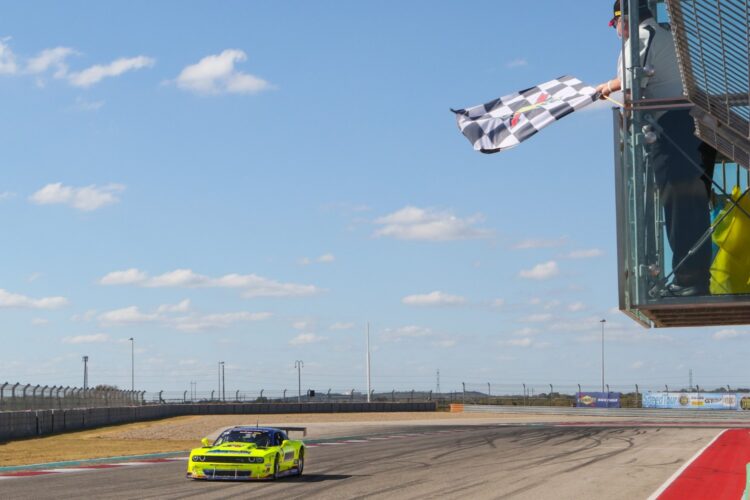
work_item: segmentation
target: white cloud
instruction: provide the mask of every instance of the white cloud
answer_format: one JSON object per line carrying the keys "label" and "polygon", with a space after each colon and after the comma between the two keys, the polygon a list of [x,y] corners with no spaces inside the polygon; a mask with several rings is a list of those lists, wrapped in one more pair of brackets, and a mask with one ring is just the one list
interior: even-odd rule
{"label": "white cloud", "polygon": [[381,337],[384,341],[399,342],[405,339],[422,338],[432,336],[432,331],[428,328],[412,325],[408,326],[395,328],[388,328],[383,331]]}
{"label": "white cloud", "polygon": [[70,317],[71,321],[82,322],[87,322],[93,320],[97,314],[97,310],[91,309],[82,314],[76,314]]}
{"label": "white cloud", "polygon": [[34,326],[45,326],[50,323],[48,319],[40,318],[33,318],[30,323]]}
{"label": "white cloud", "polygon": [[[334,254],[328,253],[320,256],[315,259],[315,262],[325,264],[333,263],[336,260]],[[307,257],[303,257],[298,260],[299,265],[305,266],[309,265],[314,261]]]}
{"label": "white cloud", "polygon": [[491,231],[474,227],[485,220],[481,213],[465,218],[459,218],[449,211],[439,211],[432,209],[424,209],[411,206],[407,206],[393,213],[375,220],[375,224],[383,226],[375,232],[375,236],[382,237],[391,237],[404,240],[441,241],[449,241],[482,238],[491,235]]}
{"label": "white cloud", "polygon": [[8,191],[3,191],[5,192],[0,192],[0,202],[9,200],[15,198],[16,194],[12,192]]}
{"label": "white cloud", "polygon": [[304,321],[297,321],[291,324],[294,329],[301,330],[305,330],[309,328],[310,326],[308,322]]}
{"label": "white cloud", "polygon": [[539,333],[539,330],[533,328],[527,327],[525,327],[520,329],[513,332],[513,335],[522,336],[530,336]]}
{"label": "white cloud", "polygon": [[322,255],[317,258],[317,262],[322,263],[332,263],[335,261],[335,257],[332,253],[328,253],[323,255]]}
{"label": "white cloud", "polygon": [[440,291],[434,291],[430,293],[418,295],[410,295],[402,298],[402,303],[407,305],[416,306],[456,306],[464,304],[467,301],[464,297],[446,294]]}
{"label": "white cloud", "polygon": [[538,280],[546,280],[558,275],[559,271],[557,263],[553,260],[548,262],[539,264],[528,270],[521,270],[520,275],[522,278]]}
{"label": "white cloud", "polygon": [[434,342],[433,343],[434,346],[442,348],[450,348],[455,346],[457,342],[455,340],[445,339],[446,340],[441,340]]}
{"label": "white cloud", "polygon": [[712,337],[715,340],[724,340],[736,338],[746,335],[750,335],[750,331],[742,331],[734,329],[723,329],[713,334]]}
{"label": "white cloud", "polygon": [[69,81],[73,86],[86,88],[98,83],[105,78],[118,76],[127,72],[144,68],[151,67],[155,64],[155,59],[144,56],[138,56],[131,58],[120,58],[106,65],[94,65],[80,72],[69,74]]}
{"label": "white cloud", "polygon": [[196,273],[189,269],[177,269],[158,276],[156,276],[145,281],[145,286],[150,287],[194,287],[208,284],[211,280],[207,277]]}
{"label": "white cloud", "polygon": [[303,333],[298,335],[289,341],[289,344],[293,346],[305,345],[309,344],[318,343],[326,340],[326,337],[322,337],[317,335],[313,333]]}
{"label": "white cloud", "polygon": [[510,69],[522,67],[524,67],[528,65],[528,61],[526,59],[522,58],[516,58],[506,63],[506,67]]}
{"label": "white cloud", "polygon": [[548,322],[553,318],[552,314],[544,313],[540,313],[538,314],[532,314],[528,316],[521,318],[521,322],[528,323],[535,323]]}
{"label": "white cloud", "polygon": [[36,56],[28,60],[26,67],[26,72],[32,74],[40,74],[45,72],[49,69],[54,69],[53,77],[58,78],[63,78],[67,75],[68,67],[66,60],[69,56],[76,54],[76,51],[71,48],[65,47],[57,47],[49,49],[45,49]]}
{"label": "white cloud", "polygon": [[351,322],[336,322],[329,327],[330,329],[335,331],[340,330],[347,330],[351,329],[355,327],[355,323]]}
{"label": "white cloud", "polygon": [[17,73],[18,67],[16,61],[16,57],[9,45],[6,42],[10,39],[6,38],[1,40],[0,41],[0,74],[11,75]]}
{"label": "white cloud", "polygon": [[117,271],[109,273],[100,279],[99,283],[103,285],[121,285],[141,283],[147,279],[147,274],[135,268],[132,268],[124,271]]}
{"label": "white cloud", "polygon": [[513,245],[513,248],[518,250],[537,249],[550,248],[559,247],[565,245],[567,241],[567,237],[561,237],[556,239],[527,239]]}
{"label": "white cloud", "polygon": [[566,255],[566,258],[573,259],[586,259],[600,257],[605,253],[603,251],[597,248],[592,249],[588,249],[578,250],[572,251]]}
{"label": "white cloud", "polygon": [[506,302],[505,299],[496,299],[491,302],[491,306],[494,308],[502,308],[504,307]]}
{"label": "white cloud", "polygon": [[189,332],[220,329],[227,328],[236,323],[261,321],[271,317],[271,313],[263,312],[256,313],[244,312],[237,312],[233,313],[228,313],[201,315],[192,315],[165,320],[165,324],[178,330]]}
{"label": "white cloud", "polygon": [[157,288],[162,287],[170,287],[193,288],[202,287],[211,288],[236,288],[242,290],[242,296],[246,298],[267,297],[297,297],[314,295],[324,291],[313,285],[306,285],[291,283],[282,283],[255,275],[228,274],[217,278],[213,278],[193,272],[191,269],[177,269],[157,276],[151,277],[146,273],[137,269],[129,269],[125,271],[115,271],[100,279],[100,284],[135,284],[140,286]]}
{"label": "white cloud", "polygon": [[92,211],[102,207],[116,203],[120,201],[116,194],[124,191],[125,186],[118,184],[110,184],[100,187],[93,185],[82,187],[78,187],[66,186],[61,183],[53,183],[45,186],[31,196],[29,200],[34,203],[42,205],[51,204],[64,204],[83,211]]}
{"label": "white cloud", "polygon": [[269,82],[250,74],[235,70],[235,64],[247,60],[247,55],[242,50],[228,49],[219,54],[206,56],[197,63],[184,68],[175,81],[178,88],[200,94],[211,95],[224,93],[247,94],[253,94],[274,88]]}
{"label": "white cloud", "polygon": [[643,368],[645,365],[646,364],[642,361],[634,361],[630,366],[631,369],[635,369],[636,370]]}
{"label": "white cloud", "polygon": [[137,306],[132,306],[123,308],[102,313],[98,318],[102,325],[107,326],[113,326],[137,323],[151,322],[160,318],[157,314],[150,314],[142,313]]}
{"label": "white cloud", "polygon": [[85,99],[81,97],[76,97],[74,109],[78,111],[97,111],[103,107],[105,103],[103,100],[94,101],[90,101]]}
{"label": "white cloud", "polygon": [[204,315],[196,314],[191,314],[180,316],[174,316],[175,313],[186,313],[190,307],[190,301],[186,299],[175,305],[160,305],[154,313],[144,313],[136,306],[132,306],[102,313],[97,317],[102,326],[124,326],[145,323],[152,323],[179,330],[189,332],[227,328],[235,323],[260,321],[270,318],[271,314],[267,312],[252,313],[248,312],[240,312],[209,314]]}
{"label": "white cloud", "polygon": [[516,339],[512,339],[498,342],[499,345],[513,347],[531,347],[533,340],[530,338],[526,337],[524,338]]}
{"label": "white cloud", "polygon": [[160,305],[157,309],[157,314],[170,313],[174,313],[178,312],[181,313],[188,312],[190,308],[191,303],[190,299],[185,299],[177,304],[172,305],[168,304]]}
{"label": "white cloud", "polygon": [[584,303],[580,302],[574,302],[576,303],[572,303],[567,306],[567,309],[572,312],[578,312],[583,310],[587,307]]}
{"label": "white cloud", "polygon": [[99,334],[83,335],[68,337],[63,338],[63,343],[72,344],[99,343],[103,343],[109,341],[109,336],[105,334]]}
{"label": "white cloud", "polygon": [[14,308],[37,309],[55,309],[68,305],[68,299],[59,296],[55,297],[48,297],[35,299],[19,294],[12,293],[0,288],[0,308]]}

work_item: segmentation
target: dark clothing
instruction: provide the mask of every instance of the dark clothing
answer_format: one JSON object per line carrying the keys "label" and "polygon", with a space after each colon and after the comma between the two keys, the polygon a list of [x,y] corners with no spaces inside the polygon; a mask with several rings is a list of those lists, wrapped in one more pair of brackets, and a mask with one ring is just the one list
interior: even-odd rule
{"label": "dark clothing", "polygon": [[[673,253],[672,266],[675,271],[674,284],[685,287],[694,286],[708,290],[710,277],[709,271],[712,257],[711,241],[708,237],[701,246],[693,250],[693,255],[678,267],[708,230],[710,226],[709,198],[715,151],[694,135],[694,121],[687,110],[675,110],[667,112],[656,121],[662,129],[656,142],[648,148],[649,157],[664,208],[667,237]],[[675,144],[665,138],[665,133]]]}

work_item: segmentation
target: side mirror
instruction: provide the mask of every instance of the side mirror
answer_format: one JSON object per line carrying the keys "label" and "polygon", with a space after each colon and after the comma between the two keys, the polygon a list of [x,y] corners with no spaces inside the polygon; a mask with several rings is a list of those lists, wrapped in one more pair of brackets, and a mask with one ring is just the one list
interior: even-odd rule
{"label": "side mirror", "polygon": [[281,444],[281,446],[287,446],[289,443],[289,441],[287,440],[283,440]]}
{"label": "side mirror", "polygon": [[209,438],[203,438],[201,441],[203,447],[210,447],[211,445],[208,439]]}

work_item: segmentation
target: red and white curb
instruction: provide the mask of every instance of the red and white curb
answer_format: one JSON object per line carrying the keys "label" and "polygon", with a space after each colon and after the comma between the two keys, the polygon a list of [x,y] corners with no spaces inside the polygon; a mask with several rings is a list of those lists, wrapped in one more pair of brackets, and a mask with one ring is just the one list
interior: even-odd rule
{"label": "red and white curb", "polygon": [[[79,465],[68,467],[60,467],[45,469],[35,469],[6,472],[0,472],[0,480],[72,473],[76,473],[107,469],[128,467],[145,466],[163,463],[182,461],[187,461],[187,455],[182,457],[147,459],[87,465]],[[335,446],[341,446],[399,439],[459,433],[476,429],[452,429],[448,430],[439,430],[420,433],[410,433],[335,440],[305,444],[307,448]]]}
{"label": "red and white curb", "polygon": [[127,462],[117,462],[102,464],[82,465],[71,467],[62,467],[46,469],[41,469],[23,470],[10,472],[0,473],[0,480],[49,475],[53,475],[71,473],[75,473],[132,466],[145,466],[160,463],[165,463],[177,461],[186,461],[188,457],[176,457],[172,458],[165,458],[142,460]]}

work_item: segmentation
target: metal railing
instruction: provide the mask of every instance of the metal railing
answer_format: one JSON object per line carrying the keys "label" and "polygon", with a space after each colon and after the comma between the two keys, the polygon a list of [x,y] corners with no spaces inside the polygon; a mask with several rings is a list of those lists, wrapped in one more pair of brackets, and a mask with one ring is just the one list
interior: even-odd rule
{"label": "metal railing", "polygon": [[5,382],[0,384],[0,411],[86,408],[109,407],[138,405],[143,404],[145,391],[128,391],[112,389],[86,389],[77,387],[38,385]]}

